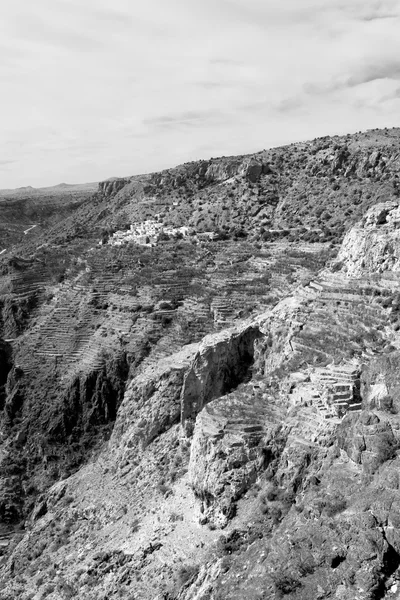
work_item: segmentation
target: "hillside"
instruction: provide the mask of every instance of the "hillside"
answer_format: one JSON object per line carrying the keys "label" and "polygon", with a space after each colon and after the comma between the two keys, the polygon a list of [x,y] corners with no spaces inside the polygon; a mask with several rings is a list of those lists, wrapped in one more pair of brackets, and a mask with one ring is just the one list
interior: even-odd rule
{"label": "hillside", "polygon": [[91,197],[97,189],[97,184],[81,184],[75,185],[61,184],[56,186],[45,188],[24,187],[13,190],[6,189],[0,190],[0,252],[21,241],[29,233],[34,236],[40,231],[44,231],[49,226],[65,218],[86,200]]}
{"label": "hillside", "polygon": [[[72,191],[64,185],[48,193],[17,192],[1,201],[5,249],[0,258],[0,552],[0,599],[112,598],[182,600],[353,598],[361,599],[396,598],[400,589],[400,503],[398,473],[399,430],[397,387],[400,343],[400,255],[399,218],[400,129],[389,129],[294,144],[248,156],[211,158],[152,174],[113,179]],[[42,214],[41,226],[21,236],[23,227]]]}

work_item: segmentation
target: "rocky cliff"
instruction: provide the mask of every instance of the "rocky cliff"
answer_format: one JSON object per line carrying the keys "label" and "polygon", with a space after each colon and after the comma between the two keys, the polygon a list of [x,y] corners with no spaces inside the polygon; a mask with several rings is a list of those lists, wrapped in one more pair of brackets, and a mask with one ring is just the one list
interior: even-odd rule
{"label": "rocky cliff", "polygon": [[358,226],[353,228],[346,236],[338,256],[338,265],[342,267],[348,275],[357,277],[366,273],[379,274],[386,272],[398,272],[400,268],[400,208],[397,202],[392,201],[376,205],[370,209]]}

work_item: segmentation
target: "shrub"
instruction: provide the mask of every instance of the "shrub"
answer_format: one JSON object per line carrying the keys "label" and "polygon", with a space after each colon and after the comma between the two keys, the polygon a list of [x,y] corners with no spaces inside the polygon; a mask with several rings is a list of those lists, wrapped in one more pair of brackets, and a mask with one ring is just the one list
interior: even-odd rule
{"label": "shrub", "polygon": [[346,499],[342,498],[336,498],[332,500],[331,500],[326,503],[325,510],[327,516],[330,517],[342,512],[346,509],[347,505]]}
{"label": "shrub", "polygon": [[301,586],[301,582],[286,574],[280,573],[275,576],[274,581],[274,585],[277,593],[279,597],[290,594],[291,593]]}
{"label": "shrub", "polygon": [[316,567],[314,563],[311,558],[309,559],[305,559],[300,562],[298,566],[299,574],[303,577],[307,575],[312,574],[315,572]]}
{"label": "shrub", "polygon": [[44,589],[42,593],[42,598],[45,598],[51,594],[55,591],[55,586],[52,584],[47,584]]}
{"label": "shrub", "polygon": [[173,512],[170,515],[169,520],[172,522],[182,521],[183,520],[183,516],[180,514]]}
{"label": "shrub", "polygon": [[265,495],[267,500],[269,501],[273,501],[277,499],[278,494],[278,490],[275,487],[271,486],[268,490]]}
{"label": "shrub", "polygon": [[397,412],[393,405],[393,398],[389,395],[387,395],[380,399],[379,404],[380,409],[387,412],[394,414]]}
{"label": "shrub", "polygon": [[172,493],[172,491],[170,487],[164,483],[163,482],[159,482],[157,487],[159,492],[165,497],[166,497]]}

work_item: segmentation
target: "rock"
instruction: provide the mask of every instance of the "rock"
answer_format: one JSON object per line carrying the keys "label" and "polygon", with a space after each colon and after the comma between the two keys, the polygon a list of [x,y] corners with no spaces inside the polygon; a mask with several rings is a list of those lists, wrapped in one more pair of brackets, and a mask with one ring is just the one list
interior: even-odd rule
{"label": "rock", "polygon": [[[156,366],[148,368],[145,372],[133,379],[127,390],[118,415],[111,441],[112,447],[123,449],[131,449],[137,446],[144,448],[158,435],[180,421],[187,436],[191,435],[196,416],[208,402],[234,388],[244,379],[253,360],[254,343],[259,334],[258,325],[246,325],[246,326],[206,336],[200,344],[188,345],[180,352],[159,362]],[[127,450],[128,454],[133,450]]]}
{"label": "rock", "polygon": [[118,178],[109,180],[99,183],[99,192],[105,196],[105,197],[109,197],[113,196],[130,182],[130,178]]}
{"label": "rock", "polygon": [[247,417],[241,405],[232,398],[226,397],[212,402],[206,406],[197,418],[191,449],[189,468],[189,478],[196,496],[200,502],[200,513],[202,522],[208,522],[218,527],[225,527],[235,513],[235,503],[249,488],[255,481],[259,473],[265,469],[267,457],[273,456],[276,452],[274,437],[280,426],[271,427],[270,442],[264,436],[267,432],[258,421],[257,406],[253,407],[253,419]]}
{"label": "rock", "polygon": [[35,507],[31,515],[31,521],[36,521],[47,513],[48,509],[46,500],[43,501],[38,503]]}
{"label": "rock", "polygon": [[239,174],[241,170],[241,161],[237,159],[225,162],[223,161],[210,161],[203,175],[204,179],[210,182],[220,182],[225,181]]}
{"label": "rock", "polygon": [[349,414],[345,417],[339,428],[338,435],[338,444],[348,455],[350,459],[359,464],[362,464],[364,471],[368,474],[373,474],[382,464],[395,455],[397,448],[397,442],[390,424],[386,422],[381,422],[375,414],[365,411],[355,416]]}
{"label": "rock", "polygon": [[199,350],[190,368],[185,375],[182,389],[181,400],[182,404],[181,419],[182,425],[189,435],[194,423],[194,420],[205,404],[213,399],[218,397],[235,388],[244,380],[253,361],[254,355],[254,342],[260,335],[257,325],[250,325],[237,330],[227,331],[220,334],[206,337],[200,345]]}
{"label": "rock", "polygon": [[400,271],[400,206],[394,202],[389,202],[377,205],[370,210],[361,222],[347,233],[337,257],[337,263],[348,276],[360,276],[367,273],[382,273],[386,271]]}
{"label": "rock", "polygon": [[378,150],[374,150],[369,157],[368,162],[371,167],[374,168],[376,167],[381,157],[381,152]]}
{"label": "rock", "polygon": [[27,439],[27,431],[25,430],[20,430],[15,436],[14,441],[17,447],[18,446],[22,446],[26,443]]}
{"label": "rock", "polygon": [[364,406],[369,409],[378,409],[389,413],[390,414],[395,414],[400,411],[400,354],[398,350],[373,359],[363,367],[361,378],[361,390]]}
{"label": "rock", "polygon": [[260,177],[263,172],[263,165],[260,163],[252,161],[247,167],[246,170],[246,177],[250,182],[255,183]]}

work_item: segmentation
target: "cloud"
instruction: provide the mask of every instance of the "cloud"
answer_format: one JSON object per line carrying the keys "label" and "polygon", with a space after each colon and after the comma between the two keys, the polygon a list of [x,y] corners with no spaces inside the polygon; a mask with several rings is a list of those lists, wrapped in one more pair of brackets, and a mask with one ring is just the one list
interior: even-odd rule
{"label": "cloud", "polygon": [[361,73],[352,75],[347,81],[347,85],[350,87],[381,79],[393,79],[397,80],[400,79],[400,62],[392,61],[386,64],[374,64],[365,66]]}
{"label": "cloud", "polygon": [[53,46],[80,52],[90,51],[92,52],[100,50],[104,47],[104,41],[86,31],[80,32],[76,25],[71,22],[62,23],[58,19],[50,18],[45,15],[42,16],[28,13],[19,17],[18,22],[14,24],[15,35],[20,38],[26,43],[36,44],[40,46],[46,45]]}
{"label": "cloud", "polygon": [[0,160],[0,170],[4,170],[5,167],[9,167],[7,166],[13,164],[17,162],[16,160]]}
{"label": "cloud", "polygon": [[285,98],[283,99],[274,106],[274,109],[279,112],[285,113],[288,112],[293,111],[301,107],[303,104],[300,98],[301,97],[291,97],[293,98],[288,97],[290,98]]}
{"label": "cloud", "polygon": [[400,100],[400,86],[396,88],[391,92],[383,96],[381,100],[383,103],[392,100]]}
{"label": "cloud", "polygon": [[178,114],[171,114],[153,118],[145,119],[143,122],[144,125],[154,129],[165,130],[175,129],[178,127],[189,127],[194,128],[203,127],[211,124],[212,122],[217,123],[223,119],[223,114],[217,111],[189,111]]}
{"label": "cloud", "polygon": [[399,125],[400,38],[399,34],[400,0],[285,0],[276,3],[271,0],[147,0],[143,4],[129,0],[38,0],[30,4],[23,0],[14,0],[3,7],[0,28],[0,76],[4,89],[0,119],[0,155],[13,160],[3,167],[0,187],[53,185],[60,181],[81,182],[154,170],[209,155],[243,153],[299,139],[382,126]]}
{"label": "cloud", "polygon": [[361,17],[362,20],[367,21],[381,20],[392,19],[397,19],[399,15],[393,14],[369,14],[371,15],[366,15]]}
{"label": "cloud", "polygon": [[241,64],[241,61],[228,58],[213,58],[209,61],[211,65],[221,65],[225,67],[235,67]]}
{"label": "cloud", "polygon": [[313,95],[329,94],[338,91],[356,87],[368,83],[381,80],[400,80],[400,62],[393,62],[386,64],[370,64],[361,66],[359,71],[350,75],[342,75],[333,79],[329,82],[321,83],[308,83],[304,84],[303,88],[306,93]]}

